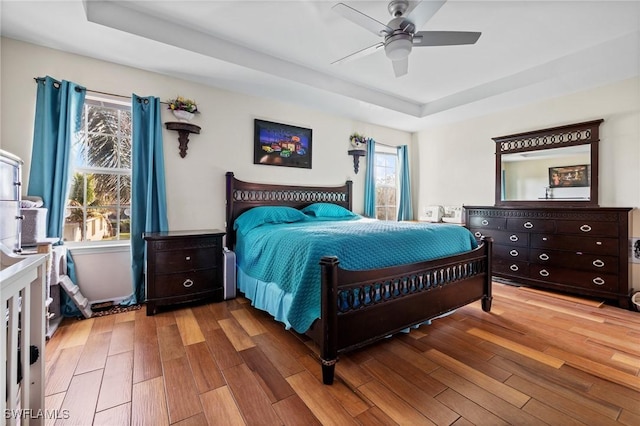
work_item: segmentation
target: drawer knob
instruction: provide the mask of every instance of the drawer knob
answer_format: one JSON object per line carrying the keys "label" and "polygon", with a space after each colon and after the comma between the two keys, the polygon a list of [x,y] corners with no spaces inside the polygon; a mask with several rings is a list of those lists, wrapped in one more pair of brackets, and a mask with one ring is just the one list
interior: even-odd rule
{"label": "drawer knob", "polygon": [[525,227],[523,228],[530,229],[534,227],[534,225],[530,222],[525,222],[523,226]]}
{"label": "drawer knob", "polygon": [[585,224],[580,227],[580,230],[584,232],[589,232],[593,229],[590,226]]}
{"label": "drawer knob", "polygon": [[516,271],[520,270],[519,269],[519,267],[517,265],[513,264],[511,266],[510,264],[510,269],[515,272]]}
{"label": "drawer knob", "polygon": [[597,277],[592,280],[594,284],[598,285],[600,286],[605,284],[605,280],[599,277]]}
{"label": "drawer knob", "polygon": [[549,239],[547,237],[543,237],[542,239],[543,241],[547,241]]}
{"label": "drawer knob", "polygon": [[518,251],[514,249],[515,250],[511,250],[509,253],[511,256],[516,257],[520,254],[519,253]]}
{"label": "drawer knob", "polygon": [[602,260],[598,259],[597,259],[592,262],[593,265],[600,268],[604,266],[605,264]]}
{"label": "drawer knob", "polygon": [[191,259],[191,257],[190,256],[186,256],[185,259],[185,260],[190,261]]}
{"label": "drawer knob", "polygon": [[482,233],[478,231],[477,230],[474,234],[475,237],[478,238],[482,237]]}
{"label": "drawer knob", "polygon": [[539,274],[544,277],[548,277],[549,276],[549,272],[547,270],[543,269],[539,271]]}
{"label": "drawer knob", "polygon": [[490,223],[485,219],[484,218],[481,222],[481,224],[484,226],[486,226]]}
{"label": "drawer knob", "polygon": [[545,253],[543,253],[539,255],[539,259],[545,261],[549,259],[549,256]]}
{"label": "drawer knob", "polygon": [[194,283],[191,279],[186,279],[183,284],[184,287],[187,288],[191,287]]}
{"label": "drawer knob", "polygon": [[515,242],[519,240],[519,239],[517,235],[512,235],[509,237],[510,241]]}
{"label": "drawer knob", "polygon": [[597,241],[596,244],[597,245],[601,245],[604,244],[600,241]]}

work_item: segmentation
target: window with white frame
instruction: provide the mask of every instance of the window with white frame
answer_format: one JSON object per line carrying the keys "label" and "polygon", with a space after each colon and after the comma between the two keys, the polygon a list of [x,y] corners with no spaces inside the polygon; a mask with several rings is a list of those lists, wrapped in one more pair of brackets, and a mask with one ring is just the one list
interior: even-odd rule
{"label": "window with white frame", "polygon": [[398,185],[397,181],[398,177],[397,170],[397,152],[395,148],[384,146],[376,143],[375,162],[375,176],[376,198],[376,218],[382,220],[397,220],[397,189]]}
{"label": "window with white frame", "polygon": [[65,215],[64,232],[64,241],[130,240],[130,234],[132,120],[130,103],[86,96],[82,119],[82,126],[72,147],[70,186]]}

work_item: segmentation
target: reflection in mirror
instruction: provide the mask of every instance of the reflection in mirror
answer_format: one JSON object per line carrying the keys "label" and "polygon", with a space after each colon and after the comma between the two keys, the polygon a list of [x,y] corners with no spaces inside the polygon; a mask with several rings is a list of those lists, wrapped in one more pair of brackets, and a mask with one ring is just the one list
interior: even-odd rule
{"label": "reflection in mirror", "polygon": [[506,201],[522,201],[537,200],[560,201],[566,200],[581,201],[590,201],[591,165],[591,156],[590,145],[577,145],[551,149],[505,154],[501,155],[501,171],[502,175],[501,200]]}

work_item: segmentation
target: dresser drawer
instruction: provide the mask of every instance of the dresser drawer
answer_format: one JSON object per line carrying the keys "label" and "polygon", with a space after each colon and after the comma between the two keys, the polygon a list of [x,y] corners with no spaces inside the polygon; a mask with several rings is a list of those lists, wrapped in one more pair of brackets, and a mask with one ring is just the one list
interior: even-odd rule
{"label": "dresser drawer", "polygon": [[568,250],[576,252],[597,254],[617,256],[619,241],[613,238],[583,237],[577,236],[542,234],[531,234],[531,247],[534,248]]}
{"label": "dresser drawer", "polygon": [[498,274],[505,275],[509,275],[519,277],[527,277],[529,274],[529,266],[528,262],[499,258],[493,259],[492,268],[493,272]]}
{"label": "dresser drawer", "polygon": [[190,248],[175,250],[161,251],[155,252],[155,272],[159,274],[181,272],[216,267],[220,260],[219,249],[215,247],[201,248],[203,249]]}
{"label": "dresser drawer", "polygon": [[500,217],[471,216],[469,219],[469,228],[490,229],[506,229],[506,218]]}
{"label": "dresser drawer", "polygon": [[618,258],[614,256],[600,255],[578,252],[535,249],[531,249],[528,260],[532,263],[536,263],[542,265],[554,266],[592,271],[603,273],[618,274]]}
{"label": "dresser drawer", "polygon": [[156,275],[153,293],[153,298],[176,297],[191,294],[195,294],[213,291],[216,287],[217,268],[181,273],[168,274],[160,275]]}
{"label": "dresser drawer", "polygon": [[480,235],[481,236],[489,236],[493,238],[495,244],[523,247],[527,247],[529,243],[529,234],[524,232],[513,232],[493,230],[488,230],[470,229],[478,239]]}
{"label": "dresser drawer", "polygon": [[506,229],[512,231],[535,232],[548,232],[552,233],[555,232],[556,226],[554,220],[537,219],[517,218],[509,218],[507,220]]}
{"label": "dresser drawer", "polygon": [[616,292],[618,289],[618,276],[613,274],[599,273],[562,268],[535,264],[530,264],[530,278],[551,283],[561,283],[586,289],[599,291]]}
{"label": "dresser drawer", "polygon": [[588,236],[602,236],[617,237],[619,233],[618,224],[614,222],[601,222],[583,221],[559,220],[556,223],[558,233],[571,234],[578,234]]}
{"label": "dresser drawer", "polygon": [[518,247],[510,246],[499,244],[494,244],[492,248],[492,253],[495,258],[500,258],[509,260],[529,261],[529,250],[525,247]]}

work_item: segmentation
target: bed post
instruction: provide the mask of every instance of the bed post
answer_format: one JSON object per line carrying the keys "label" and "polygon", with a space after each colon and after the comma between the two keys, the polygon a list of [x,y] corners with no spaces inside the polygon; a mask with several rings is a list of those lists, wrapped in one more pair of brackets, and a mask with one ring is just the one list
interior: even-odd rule
{"label": "bed post", "polygon": [[226,231],[226,246],[233,251],[235,243],[233,231],[233,193],[234,189],[233,187],[234,173],[230,171],[225,173],[226,179],[226,219],[225,223]]}
{"label": "bed post", "polygon": [[337,360],[337,278],[339,261],[336,256],[325,256],[320,259],[321,271],[321,289],[322,293],[321,298],[321,328],[322,336],[320,352],[322,367],[323,384],[330,385],[333,383],[335,368],[335,364]]}
{"label": "bed post", "polygon": [[483,311],[490,312],[492,303],[492,250],[493,238],[489,237],[483,236],[481,240],[485,245],[487,264],[486,277],[484,293],[481,303]]}

